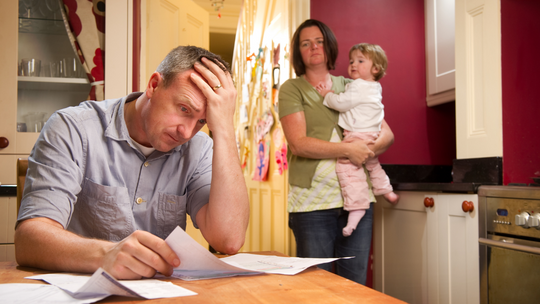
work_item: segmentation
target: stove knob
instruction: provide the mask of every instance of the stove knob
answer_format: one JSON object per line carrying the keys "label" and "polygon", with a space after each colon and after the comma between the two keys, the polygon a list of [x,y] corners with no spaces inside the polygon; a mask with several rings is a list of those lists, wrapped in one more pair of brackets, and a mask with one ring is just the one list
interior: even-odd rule
{"label": "stove knob", "polygon": [[530,215],[529,214],[528,212],[522,212],[522,213],[515,216],[515,222],[517,226],[521,226],[524,228],[529,228],[528,220]]}
{"label": "stove knob", "polygon": [[528,225],[529,227],[533,227],[540,230],[540,213],[539,215],[538,213],[533,215],[528,218]]}

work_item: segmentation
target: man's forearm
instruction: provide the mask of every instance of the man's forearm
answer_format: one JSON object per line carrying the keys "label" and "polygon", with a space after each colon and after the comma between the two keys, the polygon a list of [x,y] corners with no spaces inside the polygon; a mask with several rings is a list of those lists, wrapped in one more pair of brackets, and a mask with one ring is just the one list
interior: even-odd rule
{"label": "man's forearm", "polygon": [[249,203],[246,186],[241,167],[234,136],[234,132],[225,132],[222,129],[218,134],[214,133],[214,144],[211,191],[209,203],[205,209],[204,230],[201,226],[205,237],[216,250],[226,253],[234,253],[240,249],[244,242],[245,238],[245,234],[249,220]]}
{"label": "man's forearm", "polygon": [[93,272],[100,266],[102,255],[101,249],[111,244],[105,241],[83,238],[68,231],[64,230],[60,224],[47,218],[37,218],[26,220],[19,224],[15,232],[15,239],[16,259],[19,265],[24,266],[28,266],[57,271],[67,271],[89,273]]}

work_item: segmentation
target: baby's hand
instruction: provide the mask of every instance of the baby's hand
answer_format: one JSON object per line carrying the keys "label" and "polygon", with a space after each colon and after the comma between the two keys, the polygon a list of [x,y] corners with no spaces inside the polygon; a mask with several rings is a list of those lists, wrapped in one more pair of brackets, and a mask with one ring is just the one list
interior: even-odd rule
{"label": "baby's hand", "polygon": [[327,93],[332,92],[334,91],[329,89],[328,89],[323,82],[321,82],[315,87],[318,92],[324,97],[325,97]]}

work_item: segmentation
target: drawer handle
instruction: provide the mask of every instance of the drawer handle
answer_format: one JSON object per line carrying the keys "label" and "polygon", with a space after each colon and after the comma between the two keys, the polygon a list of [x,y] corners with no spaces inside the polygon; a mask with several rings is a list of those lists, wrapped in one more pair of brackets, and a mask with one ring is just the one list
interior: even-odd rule
{"label": "drawer handle", "polygon": [[5,137],[0,137],[0,149],[3,149],[8,147],[9,145],[9,140]]}
{"label": "drawer handle", "polygon": [[433,207],[434,205],[434,199],[430,197],[425,197],[424,202],[424,206],[427,208]]}
{"label": "drawer handle", "polygon": [[462,206],[462,210],[467,213],[467,212],[471,212],[474,211],[474,205],[472,201],[463,201]]}

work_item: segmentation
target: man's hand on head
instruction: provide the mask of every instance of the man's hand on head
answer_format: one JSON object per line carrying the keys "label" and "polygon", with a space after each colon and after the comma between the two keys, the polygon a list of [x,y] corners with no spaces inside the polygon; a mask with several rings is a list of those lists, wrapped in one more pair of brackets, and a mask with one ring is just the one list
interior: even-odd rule
{"label": "man's hand on head", "polygon": [[214,133],[230,129],[234,130],[233,122],[236,103],[237,92],[230,74],[224,71],[214,62],[206,58],[201,58],[204,65],[197,62],[194,67],[197,72],[202,75],[202,79],[197,73],[192,73],[191,78],[207,99],[206,118],[208,128]]}

